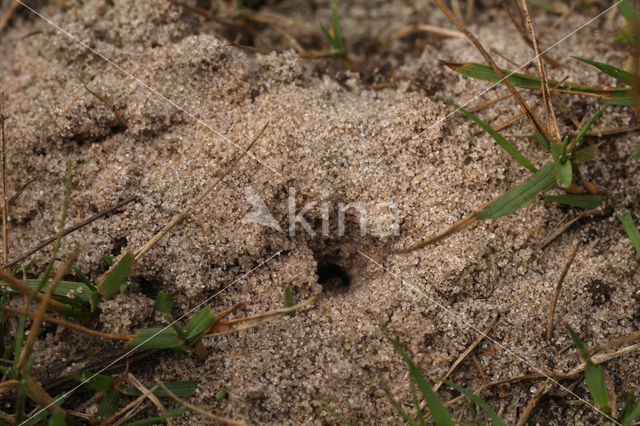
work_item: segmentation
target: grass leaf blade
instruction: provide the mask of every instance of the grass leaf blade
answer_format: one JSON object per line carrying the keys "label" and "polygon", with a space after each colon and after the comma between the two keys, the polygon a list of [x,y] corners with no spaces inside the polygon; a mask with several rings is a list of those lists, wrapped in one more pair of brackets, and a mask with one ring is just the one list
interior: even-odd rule
{"label": "grass leaf blade", "polygon": [[409,368],[409,376],[415,381],[419,388],[435,423],[438,426],[453,426],[454,424],[452,419],[446,408],[437,395],[427,380],[423,375],[420,370],[414,362],[395,339],[390,336],[386,328],[384,328],[385,333],[395,348],[400,354]]}
{"label": "grass leaf blade", "polygon": [[550,201],[571,206],[577,207],[590,208],[594,208],[598,207],[602,205],[604,201],[603,197],[599,195],[585,194],[564,194],[562,195],[543,195],[543,199],[544,198]]}
{"label": "grass leaf blade", "polygon": [[513,188],[497,198],[481,211],[474,216],[478,219],[494,219],[509,214],[518,210],[533,201],[538,193],[552,189],[555,185],[555,168],[554,163],[549,162],[528,179],[519,185]]}
{"label": "grass leaf blade", "polygon": [[623,215],[616,215],[622,224],[637,253],[640,255],[640,232],[635,224],[631,215],[629,212],[628,212]]}
{"label": "grass leaf blade", "polygon": [[572,56],[573,58],[590,65],[596,68],[612,77],[630,87],[632,83],[632,73],[621,69],[614,66],[591,60],[583,58],[576,56]]}
{"label": "grass leaf blade", "polygon": [[480,407],[489,417],[493,421],[493,425],[506,426],[504,422],[484,401],[474,394],[465,388],[449,381],[445,379],[444,383],[449,386],[455,389],[464,395]]}
{"label": "grass leaf blade", "polygon": [[537,170],[535,166],[514,146],[498,132],[494,130],[491,126],[472,113],[453,102],[445,99],[445,102],[455,107],[466,116],[473,121],[484,130],[513,158],[526,168],[535,173]]}

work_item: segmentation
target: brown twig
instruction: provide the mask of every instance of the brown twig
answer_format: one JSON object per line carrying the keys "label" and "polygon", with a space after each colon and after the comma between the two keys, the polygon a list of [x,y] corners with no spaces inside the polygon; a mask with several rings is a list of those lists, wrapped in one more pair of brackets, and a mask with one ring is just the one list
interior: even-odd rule
{"label": "brown twig", "polygon": [[10,19],[17,9],[19,7],[20,3],[18,0],[14,0],[10,6],[4,14],[0,18],[0,31],[2,31],[8,23]]}
{"label": "brown twig", "polygon": [[58,284],[69,271],[73,263],[76,259],[79,253],[79,249],[75,248],[71,254],[58,271],[49,285],[34,316],[31,329],[24,345],[21,351],[19,360],[17,366],[19,370],[22,370],[31,354],[31,351],[39,332],[43,318],[48,307],[48,305]]}
{"label": "brown twig", "polygon": [[230,419],[222,417],[215,415],[196,406],[180,398],[176,395],[170,390],[161,382],[155,377],[155,382],[173,399],[181,405],[190,409],[212,420],[226,424],[238,426],[244,426],[245,423],[240,422]]}
{"label": "brown twig", "polygon": [[542,386],[531,398],[528,402],[516,425],[517,426],[524,426],[526,423],[528,418],[533,410],[535,406],[540,400],[544,396],[549,393],[552,389],[554,384],[550,381],[546,381]]}
{"label": "brown twig", "polygon": [[[161,414],[165,414],[167,410],[159,399],[157,398],[153,392],[158,386],[156,385],[151,389],[149,389],[140,382],[130,371],[127,375],[127,380],[157,407]],[[168,418],[165,420],[168,426],[173,426],[173,423],[171,419]]]}
{"label": "brown twig", "polygon": [[158,242],[175,226],[187,217],[191,210],[203,200],[217,185],[221,181],[235,168],[237,164],[251,148],[261,137],[267,129],[269,122],[267,122],[252,141],[243,152],[239,154],[223,172],[200,192],[195,198],[191,200],[183,210],[172,218],[170,222],[160,231],[145,244],[140,248],[134,252],[134,257],[136,262],[149,250]]}
{"label": "brown twig", "polygon": [[[37,293],[33,290],[24,282],[20,280],[4,268],[0,268],[0,279],[8,284],[13,290],[22,294],[29,297],[35,297],[40,303],[45,298],[41,293]],[[63,314],[67,311],[55,300],[52,299],[48,301],[48,306],[52,309],[59,313]],[[0,309],[9,308],[7,307],[0,307]]]}
{"label": "brown twig", "polygon": [[600,352],[622,345],[622,344],[632,342],[636,340],[640,339],[640,331],[636,331],[624,336],[613,339],[610,341],[597,346],[590,351],[594,354]]}
{"label": "brown twig", "polygon": [[[17,199],[26,189],[30,184],[34,182],[38,178],[32,178],[20,187],[8,201],[9,206],[11,206]],[[3,206],[0,206],[0,210],[1,208],[3,211]]]}
{"label": "brown twig", "polygon": [[[135,408],[147,398],[147,395],[144,391],[142,394],[132,401],[125,406],[116,413],[102,422],[105,424],[109,424],[113,422],[118,418],[129,411]],[[151,392],[155,391],[159,386],[155,385],[150,389],[145,388],[146,392]],[[168,420],[167,424],[171,424]]]}
{"label": "brown twig", "polygon": [[562,140],[558,126],[552,102],[545,68],[538,47],[534,29],[526,0],[522,0],[523,10],[526,24],[528,28],[538,67],[539,76],[541,84],[543,99],[545,110],[548,135],[553,137],[553,141],[550,137],[546,138],[552,143],[555,142],[559,144]]}
{"label": "brown twig", "polygon": [[[268,321],[276,317],[300,310],[309,306],[315,302],[317,296],[313,296],[296,305],[285,308],[281,308],[255,315],[246,317],[233,319],[228,321],[221,321],[214,323],[214,326],[209,330],[214,332],[206,334],[203,338],[210,337],[216,337],[233,333],[251,328]],[[230,327],[237,324],[241,324],[236,327]]]}
{"label": "brown twig", "polygon": [[530,108],[524,99],[507,78],[477,38],[466,26],[463,22],[459,20],[443,2],[442,0],[434,0],[435,3],[456,26],[473,44],[497,75],[500,80],[507,88],[527,115],[531,123],[536,130],[548,139],[549,139],[547,130]]}
{"label": "brown twig", "polygon": [[[41,321],[57,324],[76,331],[93,336],[114,340],[129,341],[133,339],[136,335],[119,335],[106,333],[95,330],[64,320],[44,315]],[[0,310],[3,310],[20,315],[26,315],[31,317],[35,317],[36,313],[31,311],[15,308],[8,306],[1,306]]]}
{"label": "brown twig", "polygon": [[574,246],[572,251],[565,265],[557,282],[555,291],[549,311],[547,320],[546,335],[546,339],[549,344],[551,342],[551,338],[553,326],[553,321],[557,304],[557,303],[564,280],[574,260],[579,248],[580,244],[578,241]]}
{"label": "brown twig", "polygon": [[128,124],[122,115],[108,98],[93,91],[83,84],[83,87],[91,94],[102,102],[113,112],[117,119],[124,128],[128,128]]}
{"label": "brown twig", "polygon": [[[64,230],[61,235],[65,236],[81,228],[106,215],[128,204],[137,199],[137,197],[132,197],[100,212],[84,220],[79,223]],[[9,268],[15,265],[58,239],[56,234],[55,236],[50,237],[40,243],[35,247],[23,253],[15,259],[5,266]]]}
{"label": "brown twig", "polygon": [[[535,52],[534,45],[531,40],[524,27],[516,20],[508,6],[504,1],[502,5],[506,13],[512,24],[516,29],[523,41],[537,54],[537,52]],[[542,58],[555,68],[563,68],[562,64],[550,57],[546,53],[542,53]]]}
{"label": "brown twig", "polygon": [[8,217],[9,205],[7,193],[6,172],[6,144],[5,125],[6,117],[4,107],[4,96],[3,92],[0,96],[0,101],[2,104],[0,108],[0,125],[2,134],[2,138],[1,140],[2,144],[1,148],[2,152],[2,196],[3,200],[2,219],[3,254],[3,263],[5,266],[8,262],[9,255],[8,238]]}
{"label": "brown twig", "polygon": [[595,215],[603,215],[608,213],[608,209],[596,208],[594,209],[584,210],[574,218],[562,225],[555,231],[553,233],[543,240],[543,242],[539,245],[538,250],[541,250],[554,240],[556,238],[564,232],[576,222],[581,219],[588,216]]}
{"label": "brown twig", "polygon": [[448,29],[431,25],[425,24],[414,24],[401,29],[391,35],[391,39],[395,41],[399,40],[414,33],[419,32],[425,32],[435,34],[440,36],[458,38],[464,38],[464,34],[458,31]]}

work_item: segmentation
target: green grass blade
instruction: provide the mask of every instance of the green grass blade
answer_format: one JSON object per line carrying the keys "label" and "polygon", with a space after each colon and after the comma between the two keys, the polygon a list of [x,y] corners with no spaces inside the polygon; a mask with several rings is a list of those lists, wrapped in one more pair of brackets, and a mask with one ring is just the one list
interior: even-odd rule
{"label": "green grass blade", "polygon": [[572,143],[571,145],[572,147],[570,152],[575,153],[575,152],[586,132],[590,129],[593,124],[602,114],[607,107],[607,105],[605,105],[599,109],[583,127]]}
{"label": "green grass blade", "polygon": [[633,160],[639,156],[640,156],[640,146],[628,159],[627,161]]}
{"label": "green grass blade", "polygon": [[[133,422],[126,423],[124,426],[145,426],[160,423],[169,418],[178,416],[190,410],[188,407],[177,407],[177,408],[170,410],[166,412],[161,416],[138,420]],[[199,407],[205,409],[208,407]]]}
{"label": "green grass blade", "polygon": [[208,305],[191,318],[184,328],[186,334],[186,338],[190,343],[194,343],[200,339],[215,320],[215,315],[213,315],[209,306]]}
{"label": "green grass blade", "polygon": [[127,345],[127,349],[138,349],[142,350],[149,349],[180,349],[182,341],[178,336],[173,328],[149,328],[137,330],[135,337]]}
{"label": "green grass blade", "polygon": [[96,374],[86,371],[78,370],[67,373],[65,376],[72,378],[72,379],[82,383],[87,386],[91,389],[95,391],[108,392],[112,387],[114,382],[113,378],[107,375],[100,374]]}
{"label": "green grass blade", "polygon": [[384,328],[385,333],[395,348],[401,355],[409,369],[409,377],[414,380],[418,386],[434,421],[437,426],[453,426],[454,424],[452,419],[445,406],[440,400],[425,377],[423,375],[420,370],[414,362],[395,339],[391,337],[387,329]]}
{"label": "green grass blade", "polygon": [[602,205],[604,201],[603,197],[599,195],[585,194],[565,194],[561,195],[543,195],[543,198],[556,203],[568,205],[576,207],[589,208],[594,208],[598,207]]}
{"label": "green grass blade", "polygon": [[35,354],[33,352],[28,358],[22,370],[22,374],[20,376],[19,383],[17,391],[16,408],[15,407],[16,412],[15,416],[16,420],[16,424],[21,424],[24,418],[25,414],[27,394],[27,386],[30,374],[30,370],[32,365],[35,358]]}
{"label": "green grass blade", "polygon": [[573,58],[590,65],[596,68],[628,86],[631,86],[632,82],[632,73],[621,69],[614,66],[591,60],[583,58],[576,56],[572,56]]}
{"label": "green grass blade", "polygon": [[156,310],[166,315],[172,315],[173,307],[173,298],[170,292],[163,291],[159,291],[156,297],[155,304],[155,310]]}
{"label": "green grass blade", "polygon": [[534,140],[535,140],[548,152],[552,151],[551,150],[550,144],[548,140],[542,135],[537,131],[535,131],[533,135]]}
{"label": "green grass blade", "polygon": [[124,284],[128,277],[132,274],[134,262],[135,262],[134,257],[131,252],[127,252],[120,260],[110,271],[104,281],[100,284],[99,289],[100,294],[107,299],[117,292],[122,284]]}
{"label": "green grass blade", "polygon": [[556,182],[559,186],[566,188],[571,184],[573,175],[572,174],[572,168],[571,161],[565,161],[564,164],[561,160],[557,159],[555,162],[555,166]]}
{"label": "green grass blade", "polygon": [[593,158],[597,154],[599,146],[603,143],[601,142],[579,150],[572,154],[572,160],[575,164],[579,164],[587,161]]}
{"label": "green grass blade", "polygon": [[465,388],[449,381],[445,380],[444,383],[449,386],[455,389],[464,395],[480,407],[489,417],[493,422],[494,425],[503,426],[507,426],[504,422],[484,401],[474,394]]}
{"label": "green grass blade", "polygon": [[604,381],[604,373],[602,367],[593,363],[592,361],[587,361],[585,372],[585,379],[590,393],[597,406],[603,411],[608,414],[611,410],[609,406],[609,394]]}
{"label": "green grass blade", "polygon": [[[621,416],[620,423],[624,426],[630,426],[640,418],[640,401],[635,406],[627,412],[623,412],[623,415]],[[631,401],[633,404],[633,399]]]}
{"label": "green grass blade", "polygon": [[322,402],[323,407],[333,416],[340,421],[345,424],[351,426],[355,426],[355,423],[352,422],[341,414],[330,405],[324,402]]}
{"label": "green grass blade", "polygon": [[385,379],[381,375],[380,379],[382,387],[389,402],[396,411],[401,415],[405,422],[412,426],[423,426],[410,416],[397,401],[390,390],[388,385]]}
{"label": "green grass blade", "polygon": [[[607,88],[583,85],[567,82],[561,83],[550,79],[548,82],[550,89],[556,89],[565,92],[577,94],[582,94],[601,95],[606,97],[615,98],[624,96],[628,96],[629,88]],[[454,63],[440,61],[453,70],[465,76],[490,82],[503,84],[502,80],[490,66],[477,63]],[[536,90],[540,89],[541,85],[539,78],[534,76],[512,72],[503,68],[502,72],[515,87],[532,90]]]}
{"label": "green grass blade", "polygon": [[116,390],[112,390],[107,392],[100,402],[96,414],[96,416],[100,418],[106,418],[110,417],[115,414],[118,408],[119,403],[121,394]]}
{"label": "green grass blade", "polygon": [[[226,386],[223,385],[219,390],[216,395],[215,397],[217,401],[221,401],[227,396],[228,392]],[[329,405],[324,403],[323,403],[323,405]]]}
{"label": "green grass blade", "polygon": [[590,360],[590,356],[588,351],[586,347],[578,335],[568,323],[565,323],[565,327],[567,330],[574,344],[578,349],[583,360],[588,361]]}
{"label": "green grass blade", "polygon": [[494,130],[491,126],[472,113],[453,102],[445,99],[445,102],[453,106],[474,122],[485,131],[514,159],[529,170],[535,173],[537,170],[535,166],[514,146],[498,132]]}
{"label": "green grass blade", "polygon": [[496,199],[484,209],[474,216],[478,219],[494,219],[511,213],[516,211],[535,200],[535,198],[538,193],[552,189],[555,185],[555,168],[554,163],[550,162],[524,182],[508,191],[504,194]]}
{"label": "green grass blade", "polygon": [[[39,282],[36,292],[39,292],[43,290],[49,279],[55,263],[62,240],[62,235],[65,226],[68,213],[71,189],[72,171],[71,163],[69,161],[67,168],[63,208],[58,232],[53,252],[49,263]],[[30,302],[35,297],[35,293],[29,297]]]}
{"label": "green grass blade", "polygon": [[629,212],[628,212],[623,215],[616,215],[622,224],[628,236],[631,241],[633,246],[638,254],[640,255],[640,232],[635,224],[631,215]]}
{"label": "green grass blade", "polygon": [[57,411],[53,413],[49,419],[48,424],[48,426],[66,426],[66,422],[61,412]]}
{"label": "green grass blade", "polygon": [[[200,381],[196,380],[187,380],[189,381],[166,382],[163,383],[169,390],[177,396],[182,397],[190,396],[194,394]],[[122,385],[120,390],[123,394],[131,396],[138,396],[142,394],[138,389],[127,385]],[[170,396],[163,388],[158,388],[152,392],[156,397],[168,397]],[[154,384],[150,385],[144,385],[149,389],[153,388]]]}
{"label": "green grass blade", "polygon": [[332,29],[334,36],[334,48],[342,52],[345,51],[341,25],[339,13],[338,8],[338,0],[333,0],[331,10],[331,21]]}
{"label": "green grass blade", "polygon": [[629,0],[620,0],[617,4],[619,10],[621,14],[629,24],[634,24],[636,19],[637,19],[637,15],[635,10],[633,6]]}

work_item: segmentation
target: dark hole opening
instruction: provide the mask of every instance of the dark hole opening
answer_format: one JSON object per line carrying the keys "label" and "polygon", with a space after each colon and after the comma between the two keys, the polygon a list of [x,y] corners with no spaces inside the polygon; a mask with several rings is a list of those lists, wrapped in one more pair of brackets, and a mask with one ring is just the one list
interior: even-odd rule
{"label": "dark hole opening", "polygon": [[323,291],[336,292],[348,288],[351,282],[348,272],[341,266],[335,263],[319,263],[317,268],[318,282],[323,287]]}

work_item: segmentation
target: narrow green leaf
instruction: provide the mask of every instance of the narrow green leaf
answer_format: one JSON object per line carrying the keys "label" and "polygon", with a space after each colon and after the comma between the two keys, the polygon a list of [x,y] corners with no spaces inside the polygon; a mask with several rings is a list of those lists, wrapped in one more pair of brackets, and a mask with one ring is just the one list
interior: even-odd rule
{"label": "narrow green leaf", "polygon": [[66,426],[66,422],[61,412],[57,411],[55,411],[50,417],[48,422],[48,426]]}
{"label": "narrow green leaf", "polygon": [[[167,382],[162,383],[173,393],[177,396],[182,397],[190,396],[194,394],[200,382],[197,380],[187,380],[189,381]],[[120,389],[123,394],[131,396],[138,396],[142,394],[138,389],[127,385],[121,385],[122,389]],[[153,392],[154,395],[158,397],[169,397],[170,395],[162,388],[158,387]],[[149,389],[153,388],[154,384],[150,385],[144,385]]]}
{"label": "narrow green leaf", "polygon": [[630,391],[631,392],[627,392],[625,399],[625,403],[622,409],[619,414],[618,420],[621,421],[624,417],[628,415],[628,414],[633,408],[634,401],[635,397],[634,392]]}
{"label": "narrow green leaf", "polygon": [[631,215],[629,212],[628,212],[623,215],[616,215],[622,224],[637,253],[640,255],[640,232],[635,224]]}
{"label": "narrow green leaf", "polygon": [[215,316],[212,313],[208,305],[191,318],[184,328],[186,334],[186,338],[190,343],[194,343],[201,338],[213,322],[215,320]]}
{"label": "narrow green leaf", "polygon": [[18,387],[17,391],[16,408],[15,407],[16,414],[15,416],[16,420],[16,424],[21,424],[24,418],[25,414],[27,394],[27,386],[30,374],[30,370],[32,366],[33,362],[35,358],[35,354],[33,352],[28,358],[22,370],[22,374],[20,375]]}
{"label": "narrow green leaf", "polygon": [[107,375],[100,374],[96,374],[86,371],[78,370],[67,373],[66,376],[71,378],[79,382],[84,382],[88,379],[88,383],[83,383],[92,390],[106,392],[112,388],[114,380],[113,378]]}
{"label": "narrow green leaf", "polygon": [[631,86],[632,82],[632,73],[621,69],[614,66],[591,60],[583,58],[576,56],[572,56],[573,58],[583,62],[592,66],[609,75],[619,81],[627,85],[627,86]]}
{"label": "narrow green leaf", "polygon": [[555,162],[556,181],[559,186],[567,188],[571,184],[573,175],[572,174],[572,168],[571,161],[568,160],[563,163],[559,158]]}
{"label": "narrow green leaf", "polygon": [[583,360],[588,361],[590,360],[590,356],[586,347],[578,335],[568,323],[564,323],[565,327],[570,335],[573,342],[579,351]]}
{"label": "narrow green leaf", "polygon": [[507,426],[504,422],[484,401],[474,394],[465,388],[449,381],[445,380],[444,383],[449,386],[455,389],[464,395],[480,407],[489,417],[492,421],[494,425],[498,425]]}
{"label": "narrow green leaf", "polygon": [[535,140],[548,152],[550,152],[550,142],[541,134],[536,130],[533,135],[534,140]]}
{"label": "narrow green leaf", "polygon": [[216,400],[220,401],[224,399],[227,395],[227,390],[226,386],[221,386],[221,387],[217,393],[216,396]]}
{"label": "narrow green leaf", "polygon": [[513,158],[526,168],[535,173],[537,170],[535,166],[514,146],[498,132],[494,130],[491,126],[472,113],[453,102],[445,99],[445,102],[453,106],[474,122],[485,131]]}
{"label": "narrow green leaf", "polygon": [[116,293],[120,287],[132,273],[135,260],[133,255],[131,252],[127,252],[120,260],[110,271],[103,282],[99,285],[99,291],[102,296],[108,299]]}
{"label": "narrow green leaf", "polygon": [[602,205],[604,201],[603,197],[599,195],[585,194],[564,194],[562,195],[543,195],[543,199],[544,198],[550,201],[558,203],[572,206],[577,207],[590,208],[594,208],[598,207]]}
{"label": "narrow green leaf", "polygon": [[[51,259],[45,271],[41,277],[36,291],[39,292],[45,288],[45,284],[48,282],[61,245],[62,237],[68,213],[71,190],[72,174],[72,167],[70,161],[67,166],[63,207],[60,223],[55,245],[52,254]],[[35,297],[35,293],[29,297],[30,302]]]}
{"label": "narrow green leaf", "polygon": [[621,417],[620,423],[624,426],[630,426],[640,418],[640,402],[638,402],[635,406],[622,416]]}
{"label": "narrow green leaf", "polygon": [[582,139],[586,133],[591,127],[595,121],[599,118],[607,107],[607,105],[605,105],[599,109],[583,127],[572,143],[572,147],[571,152],[574,154]]}
{"label": "narrow green leaf", "polygon": [[176,349],[180,349],[182,342],[173,328],[149,328],[137,330],[135,338],[130,341],[127,345],[127,349],[138,349],[142,350],[147,349],[163,349],[167,348]]}
{"label": "narrow green leaf", "polygon": [[101,257],[108,265],[109,267],[113,266],[115,258],[114,256],[107,254],[102,254]]}
{"label": "narrow green leaf", "polygon": [[597,154],[599,146],[603,143],[601,142],[590,146],[576,151],[572,156],[572,161],[577,164],[579,164],[590,160]]}
{"label": "narrow green leaf", "polygon": [[[57,296],[56,300],[62,303],[70,303],[70,301],[61,298],[71,299],[89,307],[91,294],[94,293],[90,288],[83,283],[67,281],[61,281],[54,291],[54,296]],[[40,279],[28,279],[26,283],[29,288],[35,290],[39,287]],[[0,281],[0,290],[9,293],[14,293],[7,283]],[[50,281],[45,284],[46,287]]]}
{"label": "narrow green leaf", "polygon": [[390,390],[388,385],[385,379],[381,376],[380,378],[382,387],[386,395],[389,402],[394,409],[401,415],[405,422],[412,426],[423,426],[410,416],[397,401]]}
{"label": "narrow green leaf", "polygon": [[333,0],[331,10],[331,20],[332,28],[334,36],[335,45],[334,47],[344,52],[344,43],[339,13],[338,8],[338,0]]}
{"label": "narrow green leaf", "polygon": [[[552,80],[548,81],[550,89],[556,89],[565,92],[577,94],[596,94],[615,99],[629,95],[629,88],[607,88],[583,85],[567,82],[562,83]],[[440,61],[453,70],[461,74],[466,76],[491,82],[503,84],[502,80],[490,66],[477,63],[453,63]],[[533,90],[539,90],[541,85],[539,78],[531,75],[517,73],[513,73],[509,70],[501,69],[502,72],[515,87]]]}
{"label": "narrow green leaf", "polygon": [[609,401],[609,394],[604,381],[604,373],[601,366],[595,364],[591,361],[587,361],[585,372],[585,379],[590,393],[594,401],[599,408],[607,414],[610,412]]}
{"label": "narrow green leaf", "polygon": [[97,291],[97,289],[84,273],[77,267],[73,264],[72,269],[79,280],[89,288],[94,291]]}
{"label": "narrow green leaf", "polygon": [[347,425],[351,426],[355,426],[355,424],[341,414],[330,405],[325,402],[322,402],[323,407],[332,415],[337,419]]}
{"label": "narrow green leaf", "polygon": [[617,4],[619,10],[621,14],[629,24],[634,24],[636,19],[637,19],[637,15],[635,10],[633,6],[629,0],[620,0]]}
{"label": "narrow green leaf", "polygon": [[440,400],[425,377],[423,375],[420,370],[414,362],[395,339],[391,337],[385,326],[384,330],[387,336],[395,348],[401,355],[409,369],[409,375],[417,384],[425,401],[434,421],[437,426],[453,426],[454,424],[452,419],[445,406]]}
{"label": "narrow green leaf", "polygon": [[107,418],[115,414],[118,408],[119,403],[121,394],[117,390],[112,390],[107,392],[100,402],[96,414],[96,416],[100,418]]}
{"label": "narrow green leaf", "polygon": [[[145,426],[160,423],[169,418],[178,416],[190,410],[188,407],[177,407],[177,408],[170,410],[166,412],[161,416],[138,420],[133,422],[127,423],[123,426]],[[205,409],[208,407],[199,407]]]}
{"label": "narrow green leaf", "polygon": [[504,194],[496,199],[487,207],[474,216],[478,219],[494,219],[511,213],[516,211],[535,200],[535,198],[538,193],[552,189],[555,185],[555,168],[554,163],[549,162],[524,182],[508,191]]}
{"label": "narrow green leaf", "polygon": [[[294,306],[294,300],[292,291],[291,287],[287,286],[285,290],[284,299],[284,306],[288,308]],[[293,317],[295,316],[295,312],[291,312],[287,315]]]}
{"label": "narrow green leaf", "polygon": [[156,297],[155,304],[155,310],[156,310],[167,315],[172,315],[173,307],[173,298],[170,292],[163,291],[159,291]]}
{"label": "narrow green leaf", "polygon": [[628,159],[627,161],[637,158],[639,155],[640,157],[640,147],[636,149]]}

